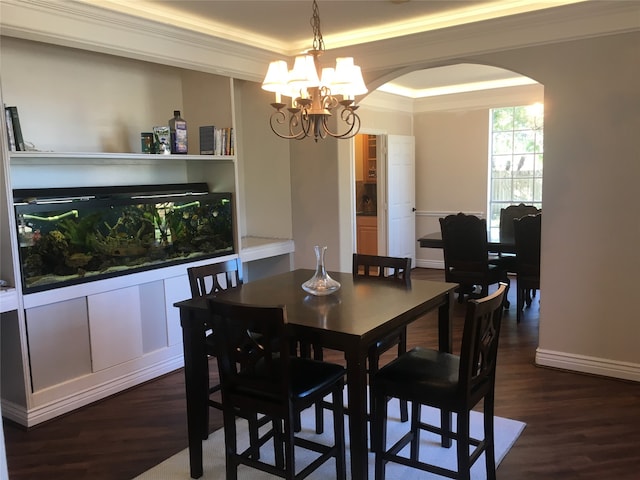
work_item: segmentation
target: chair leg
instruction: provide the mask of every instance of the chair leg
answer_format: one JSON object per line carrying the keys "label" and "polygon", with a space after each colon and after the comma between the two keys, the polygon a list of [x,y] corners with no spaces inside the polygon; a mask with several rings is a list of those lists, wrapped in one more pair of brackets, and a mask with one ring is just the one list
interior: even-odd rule
{"label": "chair leg", "polygon": [[486,470],[487,476],[487,480],[496,480],[495,446],[494,423],[494,397],[493,393],[489,393],[485,398],[483,407],[484,415],[485,448]]}
{"label": "chair leg", "polygon": [[368,368],[369,390],[369,418],[370,438],[371,448],[373,451],[375,447],[374,440],[376,434],[375,430],[374,413],[373,414],[375,400],[374,395],[373,379],[379,368],[377,352],[368,351]]}
{"label": "chair leg", "polygon": [[344,430],[344,419],[343,392],[343,388],[336,388],[333,392],[332,396],[333,408],[334,430],[334,442],[336,449],[336,480],[346,480],[346,464]]}
{"label": "chair leg", "polygon": [[524,303],[525,289],[524,289],[519,286],[517,288],[517,323],[520,323],[523,307],[524,309]]}
{"label": "chair leg", "polygon": [[295,444],[294,433],[294,417],[292,414],[290,419],[285,419],[284,426],[284,435],[285,437],[284,442],[285,480],[295,480],[295,453],[294,448]]}
{"label": "chair leg", "polygon": [[375,453],[375,480],[384,480],[386,463],[383,458],[386,448],[387,426],[387,398],[382,394],[375,393],[372,411],[372,423],[374,426],[372,440],[372,449]]}
{"label": "chair leg", "polygon": [[470,415],[468,411],[466,412],[459,412],[457,416],[457,449],[458,479],[463,480],[471,480],[470,472],[471,468],[469,452],[470,443],[469,441],[470,437],[469,422]]}
{"label": "chair leg", "polygon": [[238,464],[236,459],[237,453],[237,432],[236,434],[235,412],[226,409],[223,413],[223,418],[225,442],[225,453],[226,475],[226,480],[237,480],[237,468]]}
{"label": "chair leg", "polygon": [[275,456],[275,465],[279,468],[284,469],[285,464],[284,441],[284,436],[282,426],[282,421],[279,419],[272,419],[272,426],[274,434],[273,440],[274,444]]}
{"label": "chair leg", "polygon": [[252,450],[251,456],[256,460],[260,459],[259,436],[259,427],[257,414],[253,414],[247,418],[250,442],[250,446],[254,446]]}
{"label": "chair leg", "polygon": [[421,427],[420,429],[421,413],[421,408],[422,406],[419,402],[413,401],[412,404],[411,427],[412,437],[410,449],[410,457],[414,462],[418,462],[420,442]]}
{"label": "chair leg", "polygon": [[[406,353],[407,337],[407,331],[404,327],[400,335],[400,339],[398,345],[398,357],[405,353]],[[408,402],[405,400],[400,400],[400,414],[401,422],[408,422]]]}
{"label": "chair leg", "polygon": [[[324,411],[323,400],[315,404],[315,410],[316,434],[321,434],[324,432],[324,428],[323,409]],[[318,361],[323,361],[323,350],[321,346],[314,345],[313,348],[314,355],[314,359]]]}

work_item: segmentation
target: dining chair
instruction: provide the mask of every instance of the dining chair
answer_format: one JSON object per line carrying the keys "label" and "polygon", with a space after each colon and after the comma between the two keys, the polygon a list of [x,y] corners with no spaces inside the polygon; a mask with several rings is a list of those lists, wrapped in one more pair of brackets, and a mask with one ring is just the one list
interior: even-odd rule
{"label": "dining chair", "polygon": [[541,219],[542,213],[532,215],[527,215],[513,221],[514,232],[516,251],[516,268],[515,268],[517,284],[517,324],[521,321],[522,312],[525,304],[530,308],[532,301],[532,297],[535,291],[540,288],[540,266],[541,244]]}
{"label": "dining chair", "polygon": [[[261,306],[231,303],[214,297],[207,300],[215,335],[225,341],[219,341],[218,367],[221,380],[227,480],[236,480],[238,465],[244,465],[290,480],[303,478],[334,457],[336,466],[335,479],[346,479],[343,394],[345,370],[343,366],[292,355],[288,338],[286,306]],[[301,411],[319,402],[331,394],[334,429],[332,446],[309,437],[303,438],[295,435],[295,423]],[[249,418],[259,414],[271,420],[271,426],[256,439],[251,441],[246,449],[239,451],[238,445],[236,417]],[[316,459],[296,473],[296,448],[311,450],[319,454]],[[260,449],[266,444],[274,446],[274,461],[260,460]]]}
{"label": "dining chair", "polygon": [[[489,259],[486,220],[473,215],[460,213],[439,219],[442,237],[446,282],[459,283],[458,294],[459,302],[463,302],[465,294],[473,294],[476,285],[481,286],[480,297],[488,296],[489,285],[505,282],[509,286],[509,280],[506,269],[499,265],[493,264]],[[505,297],[505,308],[509,308],[509,302]]]}
{"label": "dining chair", "polygon": [[[243,284],[243,277],[241,261],[237,258],[222,262],[216,262],[188,268],[187,271],[192,297],[192,298],[203,297],[217,293],[228,288],[235,288]],[[208,393],[207,404],[211,407],[222,410],[222,403],[217,398],[216,392],[219,392],[221,387],[219,381],[212,386],[209,375],[207,375],[207,387]],[[210,357],[217,357],[217,346],[212,330],[205,336],[205,346],[206,354]],[[208,434],[207,430],[209,422],[209,411],[207,408],[206,415],[205,433],[204,436],[206,438]],[[253,436],[257,436],[258,425],[252,425],[251,431]]]}
{"label": "dining chair", "polygon": [[[352,261],[352,272],[354,279],[363,278],[371,278],[395,283],[410,287],[411,283],[411,257],[395,257],[371,255],[354,253]],[[368,364],[369,384],[371,385],[373,379],[379,368],[380,359],[383,354],[397,345],[397,355],[399,356],[406,352],[407,340],[407,330],[405,326],[378,341],[368,349]],[[401,421],[405,423],[408,419],[408,405],[403,400],[400,404]],[[370,390],[370,405],[372,405],[373,398]]]}
{"label": "dining chair", "polygon": [[[494,400],[495,378],[499,335],[507,286],[501,283],[493,294],[479,299],[471,299],[467,304],[460,355],[419,347],[415,348],[384,366],[377,372],[374,384],[374,426],[375,480],[385,479],[385,467],[388,462],[400,463],[423,471],[456,479],[470,480],[470,469],[483,452],[486,464],[486,475],[489,480],[496,480],[494,442]],[[434,433],[439,436],[443,445],[448,447],[454,439],[456,443],[457,471],[428,463],[420,457],[420,436],[422,431]],[[391,397],[410,401],[412,405],[409,432],[393,445],[387,448],[387,400]],[[421,408],[424,404],[441,410],[441,419],[449,417],[451,412],[456,413],[456,430],[452,431],[450,423],[443,422],[438,426],[427,424],[421,418]],[[480,440],[470,436],[470,411],[483,400],[484,438]],[[402,451],[409,443],[410,447],[406,455]]]}
{"label": "dining chair", "polygon": [[[534,205],[529,205],[521,203],[517,205],[510,205],[500,209],[500,218],[499,241],[503,244],[515,244],[513,221],[526,215],[536,214],[542,211]],[[492,260],[492,263],[498,265],[509,273],[515,273],[516,263],[515,255],[507,253],[499,253],[497,258]]]}

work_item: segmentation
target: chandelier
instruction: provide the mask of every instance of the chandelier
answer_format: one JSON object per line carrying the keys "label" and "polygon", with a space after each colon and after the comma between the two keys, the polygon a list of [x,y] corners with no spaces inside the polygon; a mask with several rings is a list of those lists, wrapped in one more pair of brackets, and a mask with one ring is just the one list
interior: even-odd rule
{"label": "chandelier", "polygon": [[[355,96],[367,93],[360,67],[355,65],[352,57],[337,58],[335,68],[319,68],[319,57],[325,49],[320,27],[319,9],[316,0],[313,0],[313,13],[310,21],[313,31],[313,40],[312,49],[305,54],[295,58],[293,68],[289,70],[286,61],[280,60],[271,62],[262,85],[262,89],[275,93],[275,102],[270,104],[275,110],[270,117],[270,128],[280,138],[300,140],[312,136],[316,142],[321,138],[332,137],[346,140],[356,135],[360,128],[360,119],[356,112]],[[337,112],[337,132],[331,129],[329,119]],[[283,96],[291,98],[290,106],[282,102]]]}

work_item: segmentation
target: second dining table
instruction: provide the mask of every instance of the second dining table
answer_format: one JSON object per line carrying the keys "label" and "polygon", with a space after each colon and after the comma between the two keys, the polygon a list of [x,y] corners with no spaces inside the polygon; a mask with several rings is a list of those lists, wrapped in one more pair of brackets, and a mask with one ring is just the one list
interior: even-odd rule
{"label": "second dining table", "polygon": [[[368,278],[354,278],[351,273],[329,272],[332,278],[341,283],[341,288],[330,296],[318,297],[307,294],[300,286],[314,274],[314,270],[300,269],[250,282],[217,294],[219,298],[239,303],[259,305],[285,305],[292,339],[344,352],[347,375],[348,427],[350,438],[351,479],[368,479],[367,376],[367,350],[377,341],[431,311],[438,310],[438,349],[451,353],[452,345],[451,319],[452,295],[458,284],[436,281],[412,280],[410,287]],[[179,309],[184,345],[190,468],[191,478],[199,478],[203,475],[202,456],[202,439],[206,436],[207,382],[208,368],[204,346],[205,331],[210,328],[206,298],[195,298],[176,303]]]}

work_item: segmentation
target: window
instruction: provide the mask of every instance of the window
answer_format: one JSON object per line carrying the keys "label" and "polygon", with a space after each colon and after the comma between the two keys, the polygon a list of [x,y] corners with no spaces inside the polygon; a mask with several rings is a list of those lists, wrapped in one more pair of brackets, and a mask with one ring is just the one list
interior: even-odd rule
{"label": "window", "polygon": [[489,213],[490,239],[494,241],[498,239],[499,231],[500,209],[512,204],[526,203],[542,208],[543,150],[543,106],[539,104],[524,106],[490,109],[490,124],[491,130],[489,167]]}

